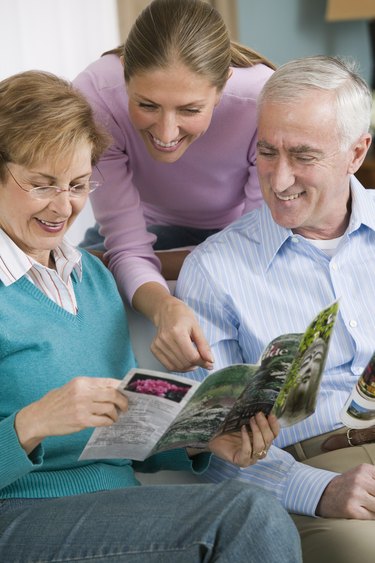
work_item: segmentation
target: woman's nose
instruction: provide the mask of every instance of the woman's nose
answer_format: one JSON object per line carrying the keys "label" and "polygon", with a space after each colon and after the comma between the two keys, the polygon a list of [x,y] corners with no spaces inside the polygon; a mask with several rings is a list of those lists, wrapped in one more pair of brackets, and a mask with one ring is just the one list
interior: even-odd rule
{"label": "woman's nose", "polygon": [[72,207],[71,198],[69,190],[63,190],[65,191],[58,192],[53,198],[50,203],[50,207],[58,214],[64,217],[70,216],[72,211]]}
{"label": "woman's nose", "polygon": [[179,127],[175,113],[169,112],[161,115],[157,124],[155,131],[158,139],[164,143],[168,143],[177,139],[179,134]]}

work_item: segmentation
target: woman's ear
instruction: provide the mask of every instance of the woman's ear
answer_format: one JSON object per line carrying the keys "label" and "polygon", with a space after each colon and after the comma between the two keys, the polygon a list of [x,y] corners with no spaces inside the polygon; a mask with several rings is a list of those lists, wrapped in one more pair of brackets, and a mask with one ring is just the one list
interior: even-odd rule
{"label": "woman's ear", "polygon": [[362,135],[358,141],[353,145],[352,150],[352,158],[349,163],[348,170],[348,174],[355,174],[362,164],[365,158],[369,148],[371,144],[371,137],[370,132]]}

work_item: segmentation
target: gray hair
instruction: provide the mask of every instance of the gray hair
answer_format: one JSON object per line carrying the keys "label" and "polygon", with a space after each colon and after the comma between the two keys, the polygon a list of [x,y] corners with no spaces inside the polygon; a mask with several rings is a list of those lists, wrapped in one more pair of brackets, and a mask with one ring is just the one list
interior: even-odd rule
{"label": "gray hair", "polygon": [[347,148],[369,130],[371,119],[372,95],[368,86],[358,73],[357,65],[354,61],[341,59],[337,57],[323,56],[314,56],[290,61],[279,67],[266,83],[258,99],[258,110],[264,102],[277,102],[288,103],[299,100],[307,93],[312,90],[329,91],[335,91],[335,104],[333,108],[336,112],[337,132],[342,149]]}

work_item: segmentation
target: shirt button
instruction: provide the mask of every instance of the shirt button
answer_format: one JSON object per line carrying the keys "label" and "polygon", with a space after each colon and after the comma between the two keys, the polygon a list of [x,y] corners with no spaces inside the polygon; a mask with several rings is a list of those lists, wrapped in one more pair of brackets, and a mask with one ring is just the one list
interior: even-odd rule
{"label": "shirt button", "polygon": [[338,270],[338,266],[337,263],[333,262],[331,266],[334,271],[337,271]]}
{"label": "shirt button", "polygon": [[349,326],[353,328],[357,327],[357,321],[354,320],[350,320],[349,325]]}
{"label": "shirt button", "polygon": [[291,240],[293,243],[299,243],[299,239],[296,237],[292,237]]}

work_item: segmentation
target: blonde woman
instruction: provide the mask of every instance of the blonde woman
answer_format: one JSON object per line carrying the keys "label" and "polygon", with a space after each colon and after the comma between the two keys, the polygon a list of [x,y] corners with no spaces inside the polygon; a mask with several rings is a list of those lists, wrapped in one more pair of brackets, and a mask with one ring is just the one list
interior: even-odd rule
{"label": "blonde woman", "polygon": [[196,245],[246,212],[260,206],[261,198],[256,171],[256,123],[255,106],[258,93],[272,73],[272,64],[259,54],[230,40],[228,31],[219,13],[203,0],[153,0],[138,17],[123,47],[105,54],[77,77],[75,83],[91,103],[97,117],[112,136],[113,142],[100,161],[100,169],[104,178],[103,190],[92,195],[92,204],[104,243],[97,238],[97,233],[91,231],[82,245],[95,249],[106,249],[105,257],[123,296],[155,324],[157,333],[151,348],[156,357],[169,369],[184,371],[199,366],[212,369],[214,360],[205,338],[191,310],[170,294],[165,279],[176,279],[189,247]]}

